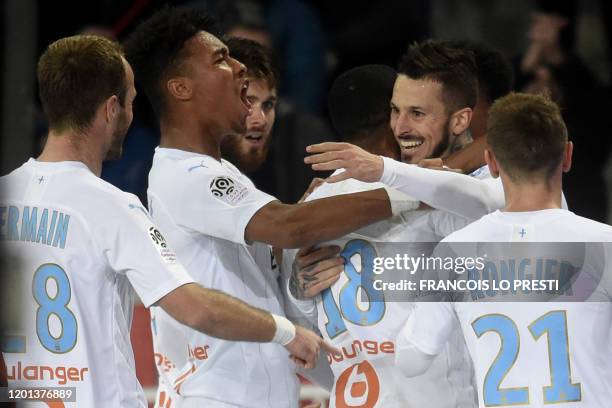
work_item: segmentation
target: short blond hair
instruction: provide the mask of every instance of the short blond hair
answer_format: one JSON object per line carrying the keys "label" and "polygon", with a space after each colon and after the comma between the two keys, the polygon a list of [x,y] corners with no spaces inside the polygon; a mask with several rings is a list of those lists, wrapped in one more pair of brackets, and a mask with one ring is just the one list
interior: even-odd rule
{"label": "short blond hair", "polygon": [[565,148],[568,138],[567,129],[558,106],[548,96],[520,93],[511,93],[494,102],[488,114],[487,131],[487,141],[499,164],[509,177],[516,181],[531,178],[538,175],[549,178],[562,162]]}
{"label": "short blond hair", "polygon": [[38,61],[37,74],[39,85],[39,95],[51,129],[61,131],[69,128],[83,130],[89,127],[100,104],[113,95],[117,96],[121,105],[124,104],[127,91],[127,81],[123,59],[123,52],[119,44],[106,38],[92,35],[77,35],[60,39],[49,45]]}

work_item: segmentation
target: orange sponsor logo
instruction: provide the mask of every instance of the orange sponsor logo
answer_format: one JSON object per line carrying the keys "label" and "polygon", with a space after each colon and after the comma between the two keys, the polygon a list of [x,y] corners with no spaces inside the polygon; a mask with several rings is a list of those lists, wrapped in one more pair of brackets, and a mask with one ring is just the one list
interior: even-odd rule
{"label": "orange sponsor logo", "polygon": [[83,368],[58,366],[57,367],[33,365],[22,365],[22,361],[18,361],[16,365],[9,365],[7,368],[7,379],[10,381],[57,381],[57,385],[64,385],[70,382],[81,382],[85,380],[85,376],[89,370],[88,366]]}
{"label": "orange sponsor logo", "polygon": [[374,406],[378,400],[380,392],[380,386],[378,377],[374,368],[367,360],[348,368],[340,375],[336,383],[335,404],[336,408],[370,408]]}
{"label": "orange sponsor logo", "polygon": [[361,355],[362,353],[367,355],[390,354],[394,354],[394,343],[391,341],[378,342],[373,340],[354,340],[352,343],[339,347],[343,355],[336,355],[328,354],[328,362],[331,364],[341,362],[346,359],[352,359]]}

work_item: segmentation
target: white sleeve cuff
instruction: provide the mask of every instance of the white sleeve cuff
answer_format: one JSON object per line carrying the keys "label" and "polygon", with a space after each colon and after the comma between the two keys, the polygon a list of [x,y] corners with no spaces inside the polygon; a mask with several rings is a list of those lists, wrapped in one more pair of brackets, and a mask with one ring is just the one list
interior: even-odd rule
{"label": "white sleeve cuff", "polygon": [[384,184],[389,186],[393,186],[393,182],[395,181],[396,176],[396,172],[397,166],[403,164],[403,163],[397,161],[387,157],[381,156],[383,160],[383,173],[381,177],[380,182]]}

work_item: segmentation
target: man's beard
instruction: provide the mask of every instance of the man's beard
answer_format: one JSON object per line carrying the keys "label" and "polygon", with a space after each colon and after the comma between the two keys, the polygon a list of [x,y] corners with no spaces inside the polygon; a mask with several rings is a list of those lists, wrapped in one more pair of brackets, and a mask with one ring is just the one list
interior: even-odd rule
{"label": "man's beard", "polygon": [[268,139],[262,147],[256,148],[255,147],[246,149],[242,146],[242,136],[235,135],[231,135],[224,138],[221,144],[221,149],[222,157],[226,159],[238,167],[239,170],[244,173],[251,173],[256,171],[262,166],[266,159],[269,151],[270,140]]}
{"label": "man's beard", "polygon": [[[448,151],[450,144],[451,146],[451,141],[453,137],[452,133],[448,130],[448,126],[444,126],[444,130],[446,134],[438,144],[433,150],[431,154],[424,159],[437,158],[441,156]],[[400,147],[401,158],[402,162],[408,163],[412,163],[412,156],[409,154],[405,154],[402,148]],[[418,164],[417,162],[413,164]]]}
{"label": "man's beard", "polygon": [[122,154],[122,149],[124,140],[130,125],[127,119],[127,115],[122,112],[117,123],[113,136],[110,148],[106,155],[105,160],[117,160],[121,158]]}
{"label": "man's beard", "polygon": [[429,158],[437,158],[442,156],[448,150],[451,143],[452,135],[447,126],[445,126],[445,131],[446,135],[434,149],[432,153]]}

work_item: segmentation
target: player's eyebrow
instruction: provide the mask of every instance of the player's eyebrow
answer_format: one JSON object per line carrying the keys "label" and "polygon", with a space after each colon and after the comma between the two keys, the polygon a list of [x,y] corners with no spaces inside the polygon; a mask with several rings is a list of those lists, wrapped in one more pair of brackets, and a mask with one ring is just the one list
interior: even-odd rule
{"label": "player's eyebrow", "polygon": [[213,58],[215,58],[220,57],[218,56],[224,57],[228,56],[229,52],[227,47],[222,47],[220,46],[213,51]]}
{"label": "player's eyebrow", "polygon": [[[427,108],[423,106],[415,105],[410,105],[405,108],[408,110],[427,110]],[[390,106],[393,107],[399,108],[398,104],[393,102],[394,101],[390,101]]]}

